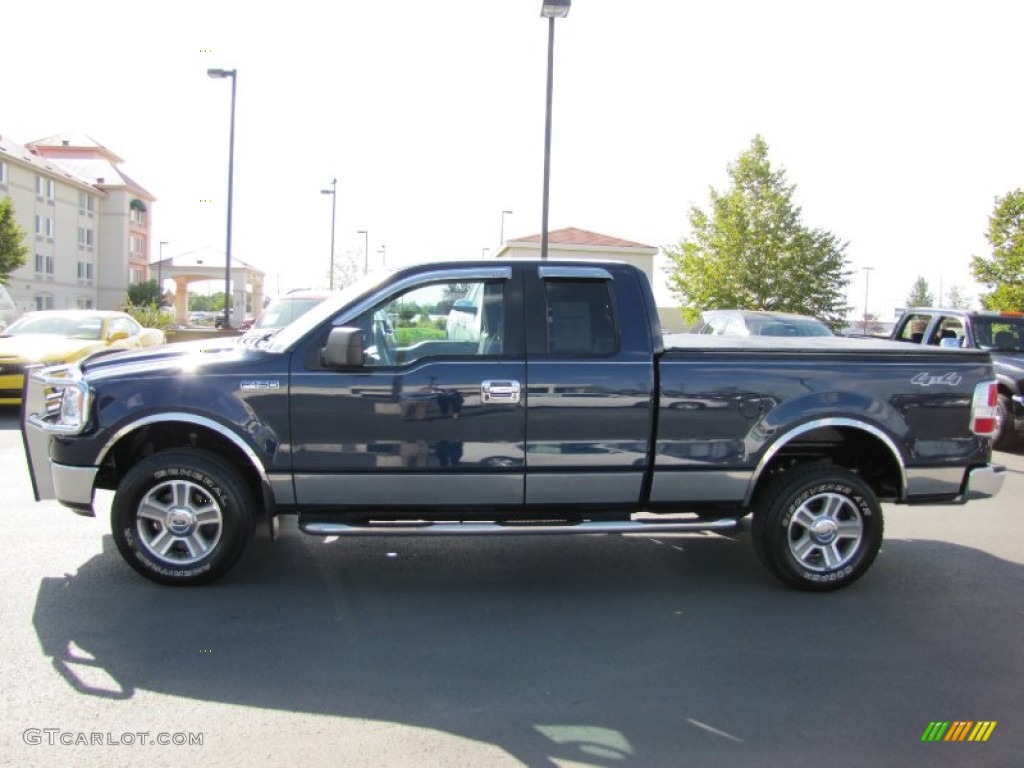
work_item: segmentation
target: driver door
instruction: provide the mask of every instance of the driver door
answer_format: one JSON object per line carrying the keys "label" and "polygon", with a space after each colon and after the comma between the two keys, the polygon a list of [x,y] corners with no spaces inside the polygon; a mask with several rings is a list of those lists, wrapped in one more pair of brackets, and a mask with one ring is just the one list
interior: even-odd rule
{"label": "driver door", "polygon": [[512,321],[523,314],[511,267],[426,271],[390,287],[380,300],[342,314],[332,325],[361,328],[364,342],[364,365],[342,371],[322,368],[317,351],[324,341],[319,336],[305,353],[293,357],[291,380],[292,461],[297,504],[304,506],[409,509],[420,507],[521,507],[524,495],[525,413],[519,388],[526,380],[521,324]]}

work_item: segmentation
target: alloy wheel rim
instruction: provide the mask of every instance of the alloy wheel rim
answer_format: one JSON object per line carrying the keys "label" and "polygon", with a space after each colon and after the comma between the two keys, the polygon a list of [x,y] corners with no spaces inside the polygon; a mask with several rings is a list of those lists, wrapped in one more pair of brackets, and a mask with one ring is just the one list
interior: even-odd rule
{"label": "alloy wheel rim", "polygon": [[139,504],[137,512],[137,529],[142,545],[153,556],[166,563],[176,566],[191,565],[208,556],[218,545],[224,528],[223,513],[219,504],[202,486],[188,480],[176,479],[158,484],[148,491]]}
{"label": "alloy wheel rim", "polygon": [[815,572],[826,572],[835,570],[848,564],[857,554],[864,536],[864,522],[859,508],[848,496],[834,493],[819,493],[805,500],[791,517],[787,530],[790,553],[801,566]]}

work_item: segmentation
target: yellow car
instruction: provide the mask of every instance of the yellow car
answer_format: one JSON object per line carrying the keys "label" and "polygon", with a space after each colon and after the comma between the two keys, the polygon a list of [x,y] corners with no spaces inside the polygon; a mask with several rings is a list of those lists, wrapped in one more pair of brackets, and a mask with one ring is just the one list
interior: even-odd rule
{"label": "yellow car", "polygon": [[21,403],[25,366],[37,364],[52,364],[77,361],[104,351],[154,346],[166,343],[163,330],[143,327],[129,315],[123,312],[95,310],[42,310],[28,313],[0,332],[0,405]]}

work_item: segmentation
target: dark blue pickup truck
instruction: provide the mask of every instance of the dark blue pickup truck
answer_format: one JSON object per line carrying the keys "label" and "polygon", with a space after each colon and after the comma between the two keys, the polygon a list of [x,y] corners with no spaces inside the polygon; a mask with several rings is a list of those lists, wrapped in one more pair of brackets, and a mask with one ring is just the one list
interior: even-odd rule
{"label": "dark blue pickup truck", "polygon": [[275,526],[279,514],[297,514],[299,529],[317,535],[532,534],[727,531],[750,512],[753,545],[766,566],[788,586],[824,591],[851,584],[869,568],[882,542],[881,503],[957,503],[997,493],[1003,469],[990,463],[992,433],[996,426],[997,390],[989,354],[856,339],[680,337],[681,347],[665,348],[647,277],[630,265],[608,262],[494,261],[423,264],[349,289],[280,330],[217,344],[190,343],[101,357],[70,367],[40,369],[26,377],[23,433],[37,500],[52,498],[84,514],[92,514],[95,489],[115,489],[111,509],[113,538],[127,563],[149,579],[168,584],[202,584],[225,574],[240,557],[259,518]]}

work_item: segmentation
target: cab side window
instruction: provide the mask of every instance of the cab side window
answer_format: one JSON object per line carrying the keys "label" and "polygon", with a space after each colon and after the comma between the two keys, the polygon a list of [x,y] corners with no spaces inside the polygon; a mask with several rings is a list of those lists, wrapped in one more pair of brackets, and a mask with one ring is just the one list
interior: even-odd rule
{"label": "cab side window", "polygon": [[907,318],[901,329],[898,340],[916,343],[922,343],[929,323],[932,317],[927,314],[914,313],[907,316]]}
{"label": "cab side window", "polygon": [[547,350],[550,354],[569,356],[606,356],[614,353],[618,346],[618,335],[610,292],[606,280],[558,280],[552,279],[545,281],[545,293],[547,312]]}
{"label": "cab side window", "polygon": [[351,324],[362,329],[365,354],[365,366],[404,366],[427,357],[502,355],[504,340],[504,283],[500,281],[488,282],[481,281],[469,283],[447,282],[416,286],[391,298],[360,316]]}
{"label": "cab side window", "polygon": [[936,326],[928,341],[930,345],[955,346],[961,346],[964,335],[964,330],[963,323],[959,318],[953,317],[943,317]]}

